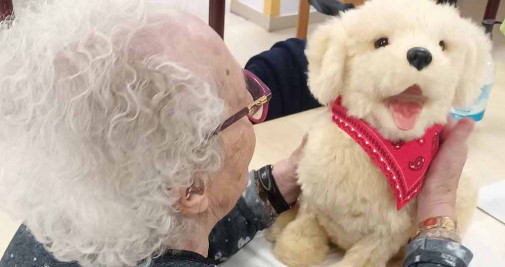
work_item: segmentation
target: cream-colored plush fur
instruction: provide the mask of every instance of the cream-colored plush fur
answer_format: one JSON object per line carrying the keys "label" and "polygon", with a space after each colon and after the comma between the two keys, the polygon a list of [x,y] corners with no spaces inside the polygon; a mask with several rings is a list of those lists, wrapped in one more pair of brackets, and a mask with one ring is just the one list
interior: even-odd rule
{"label": "cream-colored plush fur", "polygon": [[[452,105],[464,105],[479,92],[481,79],[486,59],[490,51],[490,44],[482,29],[467,20],[461,18],[456,9],[450,6],[442,6],[428,0],[372,0],[360,8],[350,11],[320,27],[309,40],[306,53],[309,63],[309,85],[314,96],[323,104],[329,104],[339,95],[343,95],[343,104],[351,115],[364,120],[376,128],[385,138],[408,141],[423,135],[425,129],[436,123],[446,123],[448,113]],[[386,179],[359,145],[333,123],[329,110],[312,125],[303,157],[298,168],[299,182],[302,188],[299,211],[295,219],[286,226],[286,221],[293,217],[292,213],[281,219],[282,225],[275,226],[270,239],[277,239],[274,251],[277,258],[290,266],[310,266],[321,262],[325,259],[330,241],[346,251],[344,258],[335,265],[342,267],[383,266],[405,245],[415,229],[416,199],[397,212],[394,196]],[[413,85],[418,85],[426,99],[414,128],[408,130],[399,130],[385,102],[386,98],[399,94]],[[458,220],[462,231],[466,228],[475,206],[477,193],[468,177],[462,177],[458,199]],[[419,70],[409,65],[406,54],[412,47],[423,47],[431,51],[432,61],[427,68]],[[390,42],[386,47],[375,48],[374,41],[386,37]],[[442,40],[445,44],[445,49],[440,45]]]}

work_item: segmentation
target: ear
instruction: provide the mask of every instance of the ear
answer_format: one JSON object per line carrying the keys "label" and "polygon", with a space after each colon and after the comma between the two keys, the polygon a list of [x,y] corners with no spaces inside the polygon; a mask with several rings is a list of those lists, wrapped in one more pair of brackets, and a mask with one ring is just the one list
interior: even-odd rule
{"label": "ear", "polygon": [[346,42],[346,36],[341,18],[336,18],[329,22],[319,27],[308,41],[305,53],[308,61],[308,81],[310,89],[315,98],[322,104],[325,105],[336,99],[341,90],[343,82],[345,60],[347,55]]}
{"label": "ear", "polygon": [[204,187],[196,188],[192,186],[188,188],[181,188],[179,191],[180,196],[178,205],[179,209],[183,214],[190,215],[198,214],[204,212],[208,209],[209,205],[209,201]]}
{"label": "ear", "polygon": [[486,65],[491,56],[491,43],[488,36],[487,36],[482,28],[465,19],[463,22],[462,28],[465,32],[465,39],[463,40],[464,52],[463,69],[458,86],[457,86],[454,99],[453,106],[458,107],[464,107],[469,105],[479,94],[483,85]]}

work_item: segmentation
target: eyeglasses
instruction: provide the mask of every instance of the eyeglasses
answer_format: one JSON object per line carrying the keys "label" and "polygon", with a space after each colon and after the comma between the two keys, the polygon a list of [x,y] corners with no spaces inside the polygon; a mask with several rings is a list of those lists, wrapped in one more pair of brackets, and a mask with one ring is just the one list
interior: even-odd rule
{"label": "eyeglasses", "polygon": [[259,123],[263,122],[266,118],[268,111],[268,104],[272,97],[270,89],[254,74],[247,70],[243,70],[244,75],[247,89],[253,98],[254,102],[245,107],[230,117],[221,124],[213,133],[213,135],[216,135],[228,127],[242,118],[247,115],[250,121],[255,123]]}

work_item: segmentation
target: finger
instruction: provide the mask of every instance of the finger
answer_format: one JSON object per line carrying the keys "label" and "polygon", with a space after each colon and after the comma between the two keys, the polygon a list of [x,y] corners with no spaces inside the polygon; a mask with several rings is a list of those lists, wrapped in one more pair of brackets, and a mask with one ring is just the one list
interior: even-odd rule
{"label": "finger", "polygon": [[295,153],[300,153],[304,148],[307,142],[308,136],[308,134],[305,134],[300,145],[299,146],[296,150]]}
{"label": "finger", "polygon": [[459,121],[452,127],[449,126],[449,131],[446,136],[446,139],[440,147],[440,149],[437,155],[434,159],[432,164],[435,169],[439,168],[443,169],[447,167],[445,166],[454,164],[459,165],[463,164],[466,159],[467,151],[467,147],[466,142],[473,129],[474,123],[472,119],[463,119]]}
{"label": "finger", "polygon": [[300,146],[302,148],[306,145],[308,138],[308,134],[305,134],[302,140],[302,142]]}
{"label": "finger", "polygon": [[464,118],[464,119],[459,120],[455,126],[452,129],[446,139],[447,141],[449,140],[460,143],[465,143],[472,132],[474,128],[474,122],[472,119],[468,118]]}
{"label": "finger", "polygon": [[299,161],[303,154],[303,151],[305,146],[307,142],[308,136],[309,135],[305,134],[299,147],[292,153],[291,157],[297,162]]}
{"label": "finger", "polygon": [[444,142],[443,142],[437,155],[433,161],[430,170],[436,173],[455,172],[453,171],[462,169],[466,160],[468,150],[466,142],[473,129],[474,122],[470,119],[462,119],[454,126]]}

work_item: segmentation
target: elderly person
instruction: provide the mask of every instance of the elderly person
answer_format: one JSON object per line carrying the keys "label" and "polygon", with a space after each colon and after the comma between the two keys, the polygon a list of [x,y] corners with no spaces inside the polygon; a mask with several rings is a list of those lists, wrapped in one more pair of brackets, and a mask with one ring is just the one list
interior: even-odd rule
{"label": "elderly person", "polygon": [[[302,151],[298,150],[288,159],[249,174],[248,168],[255,146],[254,130],[249,119],[258,122],[265,118],[270,94],[265,85],[251,73],[243,71],[217,35],[199,19],[173,9],[165,2],[103,0],[61,1],[28,1],[16,11],[16,19],[2,24],[0,34],[0,205],[25,224],[18,231],[0,262],[0,266],[213,266],[217,260],[229,257],[253,238],[255,233],[271,225],[277,215],[294,204],[300,191],[296,183],[296,166]],[[466,153],[465,142],[472,128],[470,121],[449,125],[444,134],[445,142],[431,169],[419,201],[419,220],[436,216],[454,216],[454,204],[457,186]],[[448,255],[467,265],[472,253],[450,238],[457,234],[439,231],[437,244],[453,244],[450,249],[438,247],[438,259],[427,244],[431,237],[420,235],[410,245],[410,266],[423,266],[419,259],[435,263]]]}

